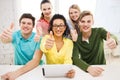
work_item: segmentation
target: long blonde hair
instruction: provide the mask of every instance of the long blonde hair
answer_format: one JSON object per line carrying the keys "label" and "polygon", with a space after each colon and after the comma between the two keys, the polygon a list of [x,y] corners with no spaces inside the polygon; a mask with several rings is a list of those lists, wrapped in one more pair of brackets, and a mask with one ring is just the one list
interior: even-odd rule
{"label": "long blonde hair", "polygon": [[[77,24],[78,28],[79,28],[78,21],[79,23],[79,17],[77,21],[73,21],[70,16],[70,9],[77,9],[81,14],[81,11],[78,5],[76,4],[74,4],[70,6],[69,9],[69,15],[70,21],[73,27],[75,28]],[[80,14],[79,15],[80,17]],[[78,33],[78,30],[77,31]]]}

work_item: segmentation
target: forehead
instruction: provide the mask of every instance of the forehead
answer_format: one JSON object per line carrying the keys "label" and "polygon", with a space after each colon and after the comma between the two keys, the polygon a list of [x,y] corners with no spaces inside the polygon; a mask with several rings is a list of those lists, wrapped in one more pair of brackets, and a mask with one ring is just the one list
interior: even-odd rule
{"label": "forehead", "polygon": [[41,5],[42,10],[44,8],[50,8],[51,6],[51,4],[49,3],[45,3]]}
{"label": "forehead", "polygon": [[76,11],[79,12],[79,10],[78,9],[70,8],[70,12]]}
{"label": "forehead", "polygon": [[24,18],[20,20],[22,21],[20,22],[27,22],[32,23],[32,19],[28,18]]}
{"label": "forehead", "polygon": [[81,20],[88,20],[93,19],[93,16],[91,15],[86,15],[84,16],[83,16]]}
{"label": "forehead", "polygon": [[53,22],[53,24],[64,24],[64,21],[61,19],[55,19]]}

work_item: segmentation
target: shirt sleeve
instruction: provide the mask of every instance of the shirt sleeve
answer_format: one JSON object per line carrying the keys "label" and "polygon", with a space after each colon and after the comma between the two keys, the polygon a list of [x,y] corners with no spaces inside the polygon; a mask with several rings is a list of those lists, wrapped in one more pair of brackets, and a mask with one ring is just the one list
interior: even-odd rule
{"label": "shirt sleeve", "polygon": [[82,69],[82,70],[87,71],[87,69],[89,65],[89,64],[82,60],[81,57],[78,46],[76,42],[74,42],[73,52],[72,56],[73,64],[77,66]]}

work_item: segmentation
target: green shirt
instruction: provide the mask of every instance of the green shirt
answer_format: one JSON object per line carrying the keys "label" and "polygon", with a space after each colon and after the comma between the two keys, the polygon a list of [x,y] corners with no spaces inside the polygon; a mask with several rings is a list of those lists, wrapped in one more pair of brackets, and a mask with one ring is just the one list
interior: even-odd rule
{"label": "green shirt", "polygon": [[106,40],[106,36],[107,32],[105,29],[101,28],[92,28],[92,32],[90,37],[89,39],[89,43],[85,41],[82,41],[82,34],[81,32],[78,36],[78,38],[76,42],[74,42],[73,55],[72,60],[73,58],[73,64],[77,66],[85,71],[87,70],[85,69],[87,69],[89,65],[105,64],[106,63],[104,53],[104,40]]}

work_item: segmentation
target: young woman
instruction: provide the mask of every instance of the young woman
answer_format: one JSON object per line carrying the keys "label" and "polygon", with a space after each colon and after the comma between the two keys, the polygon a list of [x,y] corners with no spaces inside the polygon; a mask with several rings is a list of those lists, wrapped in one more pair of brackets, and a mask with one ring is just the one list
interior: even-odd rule
{"label": "young woman", "polygon": [[72,25],[70,26],[71,32],[71,36],[73,41],[76,41],[75,36],[74,34],[73,36],[74,33],[79,34],[80,32],[79,26],[78,23],[80,21],[78,21],[81,11],[78,5],[76,4],[74,4],[70,6],[69,11],[69,16],[70,20],[69,21],[69,25]]}
{"label": "young woman", "polygon": [[36,27],[43,29],[42,30],[42,36],[46,35],[47,33],[48,35],[49,22],[51,18],[52,14],[52,6],[50,1],[48,0],[42,0],[41,4],[40,5],[41,13],[42,11],[40,19],[37,21]]}
{"label": "young woman", "polygon": [[102,40],[106,40],[107,42],[108,47],[111,49],[115,48],[117,43],[116,44],[116,40],[114,36],[113,36],[108,32],[104,29],[102,28],[92,28],[93,22],[94,24],[93,15],[90,13],[92,12],[87,11],[83,11],[80,16],[79,21],[80,28],[81,32],[78,36],[78,38],[76,42],[74,42],[73,56],[72,60],[73,58],[73,64],[74,64],[85,71],[90,73],[93,76],[98,76],[105,70],[99,67],[95,67],[91,65],[95,65],[106,64],[104,53],[104,41]]}
{"label": "young woman", "polygon": [[[55,14],[51,20],[50,23],[49,35],[47,35],[43,37],[41,42],[40,47],[41,50],[37,50],[34,55],[32,60],[27,63],[26,65],[15,71],[6,73],[7,74],[2,75],[2,79],[7,80],[14,80],[21,75],[33,69],[39,65],[41,58],[43,54],[44,53],[46,57],[47,64],[72,64],[72,60],[71,58],[72,56],[73,44],[72,40],[71,40],[65,37],[68,35],[69,35],[69,29],[65,19],[64,16],[57,14]],[[66,77],[73,78],[75,74],[75,70],[71,69],[73,70],[68,71],[68,73],[66,73]]]}
{"label": "young woman", "polygon": [[40,39],[40,36],[44,36],[44,35],[48,34],[49,24],[49,22],[52,16],[52,5],[50,1],[48,0],[42,0],[40,5],[41,13],[42,11],[40,19],[38,20],[36,26],[36,30],[39,30],[36,32],[40,32],[36,34],[34,39],[37,43]]}

